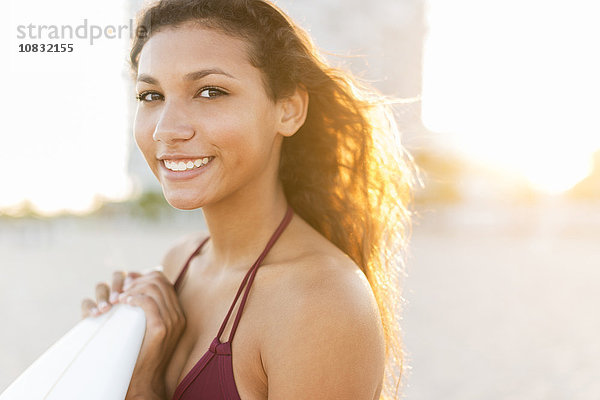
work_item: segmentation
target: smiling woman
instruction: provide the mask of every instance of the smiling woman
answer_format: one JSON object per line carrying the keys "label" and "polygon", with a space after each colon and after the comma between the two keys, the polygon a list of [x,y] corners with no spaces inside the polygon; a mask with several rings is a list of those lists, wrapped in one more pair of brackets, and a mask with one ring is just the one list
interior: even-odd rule
{"label": "smiling woman", "polygon": [[209,230],[186,238],[168,252],[163,261],[164,272],[116,274],[111,288],[101,282],[96,289],[96,300],[84,300],[84,315],[105,313],[118,301],[142,307],[147,317],[146,333],[129,388],[128,399],[385,399],[396,397],[402,361],[395,304],[399,296],[398,278],[409,219],[408,203],[411,177],[409,160],[399,143],[397,128],[382,96],[358,84],[350,75],[327,65],[304,32],[270,2],[262,0],[162,0],[142,13],[131,53],[138,103],[134,128],[136,142],[171,206],[182,210],[202,209]]}
{"label": "smiling woman", "polygon": [[[162,185],[165,197],[170,204],[179,209],[195,209],[226,196],[232,185],[251,187],[256,191],[265,190],[275,182],[278,153],[272,150],[274,143],[280,143],[282,132],[290,135],[298,130],[305,117],[307,100],[306,93],[275,103],[269,98],[261,78],[261,71],[247,62],[247,43],[242,39],[233,38],[215,30],[199,28],[188,22],[185,29],[164,29],[154,34],[139,54],[137,86],[139,103],[134,130],[137,143],[151,169]],[[268,182],[259,170],[267,166],[270,170]],[[182,145],[185,141],[193,142],[194,146]],[[177,171],[166,166],[177,164]],[[202,168],[195,165],[197,160],[202,162]],[[160,54],[169,54],[168,59]]]}

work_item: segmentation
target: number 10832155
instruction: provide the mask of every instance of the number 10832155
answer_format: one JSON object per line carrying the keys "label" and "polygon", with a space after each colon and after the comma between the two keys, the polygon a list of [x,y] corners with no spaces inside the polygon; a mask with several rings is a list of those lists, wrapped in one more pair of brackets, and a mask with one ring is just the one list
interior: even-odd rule
{"label": "number 10832155", "polygon": [[27,43],[25,44],[19,44],[19,53],[43,53],[41,52],[50,53],[63,53],[67,52],[69,53],[74,51],[74,46],[70,43],[67,44],[63,43],[48,43],[50,44],[42,43],[41,44],[35,43]]}

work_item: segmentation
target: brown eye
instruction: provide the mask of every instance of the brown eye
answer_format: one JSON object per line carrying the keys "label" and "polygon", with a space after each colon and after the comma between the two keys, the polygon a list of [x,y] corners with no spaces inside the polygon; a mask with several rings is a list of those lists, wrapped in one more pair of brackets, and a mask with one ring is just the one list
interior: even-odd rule
{"label": "brown eye", "polygon": [[143,92],[139,94],[136,97],[138,101],[147,102],[157,101],[162,100],[162,95],[156,92]]}
{"label": "brown eye", "polygon": [[209,87],[201,90],[198,94],[199,97],[209,98],[213,98],[218,97],[224,95],[228,94],[227,93],[220,89],[213,87]]}

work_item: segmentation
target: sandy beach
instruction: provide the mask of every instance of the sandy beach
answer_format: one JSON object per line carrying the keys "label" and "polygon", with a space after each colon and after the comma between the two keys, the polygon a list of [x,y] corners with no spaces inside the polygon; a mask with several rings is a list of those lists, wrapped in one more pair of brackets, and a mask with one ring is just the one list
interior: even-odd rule
{"label": "sandy beach", "polygon": [[[571,399],[584,400],[600,399],[600,314],[597,310],[600,299],[600,207],[591,205],[550,204],[508,207],[496,205],[429,206],[420,209],[409,252],[404,290],[404,310],[403,329],[409,369],[404,379],[403,398],[414,400],[434,399],[537,400]],[[156,265],[169,245],[185,234],[202,229],[204,224],[200,213],[178,212],[157,221],[124,216],[79,218],[0,220],[0,299],[2,328],[0,332],[0,392],[39,355],[79,320],[80,299],[91,294],[95,283],[108,278],[113,269],[143,270]]]}

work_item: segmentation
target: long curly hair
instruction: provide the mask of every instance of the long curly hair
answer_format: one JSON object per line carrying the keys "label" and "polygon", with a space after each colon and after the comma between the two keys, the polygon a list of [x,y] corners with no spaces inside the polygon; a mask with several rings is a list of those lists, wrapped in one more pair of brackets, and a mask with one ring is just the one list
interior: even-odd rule
{"label": "long curly hair", "polygon": [[370,283],[378,304],[386,339],[386,371],[381,399],[397,398],[404,360],[400,332],[401,279],[404,273],[404,252],[409,234],[411,213],[409,209],[414,172],[412,160],[402,146],[389,99],[360,83],[347,72],[330,66],[320,54],[305,31],[299,27],[280,9],[267,0],[161,0],[143,11],[139,17],[130,55],[131,68],[136,71],[141,50],[152,34],[166,27],[176,27],[188,22],[195,22],[249,42],[249,61],[262,72],[266,90],[271,99],[276,100],[291,94],[300,84],[309,94],[309,103],[306,121],[295,135],[284,138],[280,155],[279,175],[287,200],[297,214],[349,256],[362,270]]}

